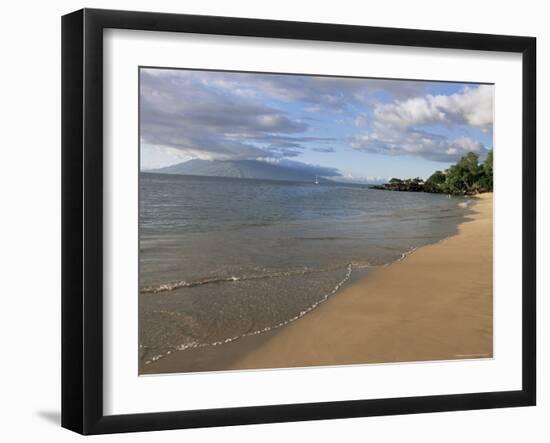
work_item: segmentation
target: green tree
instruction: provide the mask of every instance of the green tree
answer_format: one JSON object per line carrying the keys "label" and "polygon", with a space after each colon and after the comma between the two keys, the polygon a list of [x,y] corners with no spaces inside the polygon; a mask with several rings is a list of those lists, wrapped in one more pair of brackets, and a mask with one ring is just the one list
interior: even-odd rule
{"label": "green tree", "polygon": [[487,153],[486,158],[483,163],[479,163],[479,157],[477,153],[470,152],[461,158],[456,164],[452,165],[444,172],[437,170],[424,182],[418,177],[405,179],[391,178],[385,188],[400,191],[411,191],[418,192],[422,191],[435,193],[466,194],[491,191],[493,190],[493,152],[492,150]]}
{"label": "green tree", "polygon": [[493,150],[488,152],[488,153],[483,165],[484,184],[486,185],[487,190],[492,191],[493,189]]}
{"label": "green tree", "polygon": [[478,162],[479,156],[471,151],[454,164],[446,172],[446,187],[448,192],[454,194],[461,194],[473,192],[479,190],[478,183],[483,173],[483,168]]}
{"label": "green tree", "polygon": [[446,179],[446,174],[439,170],[437,170],[428,178],[427,183],[432,183],[430,184],[439,185],[445,183]]}
{"label": "green tree", "polygon": [[445,192],[444,186],[445,188],[446,176],[441,170],[437,170],[427,179],[424,186],[424,190],[427,192],[436,193],[441,192]]}

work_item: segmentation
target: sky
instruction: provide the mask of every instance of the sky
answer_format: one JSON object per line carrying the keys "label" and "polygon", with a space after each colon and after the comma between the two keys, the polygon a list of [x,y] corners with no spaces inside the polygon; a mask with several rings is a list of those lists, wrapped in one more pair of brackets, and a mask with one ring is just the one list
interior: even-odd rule
{"label": "sky", "polygon": [[140,68],[140,132],[141,170],[154,169],[194,159],[215,160],[257,160],[302,168],[321,176],[343,181],[368,182],[385,181],[391,177],[428,177],[436,170],[443,170],[470,151],[478,153],[482,159],[493,146],[493,86],[482,84],[253,73],[147,68]]}

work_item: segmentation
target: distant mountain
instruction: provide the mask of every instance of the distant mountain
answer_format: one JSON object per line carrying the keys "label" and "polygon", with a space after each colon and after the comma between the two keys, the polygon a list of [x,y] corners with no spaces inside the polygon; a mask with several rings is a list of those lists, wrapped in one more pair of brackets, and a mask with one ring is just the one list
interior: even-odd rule
{"label": "distant mountain", "polygon": [[[254,160],[206,160],[194,159],[185,162],[146,172],[151,172],[171,174],[226,177],[252,179],[295,181],[314,182],[316,177],[315,173],[304,168],[279,164],[275,164]],[[331,181],[320,177],[318,181]]]}

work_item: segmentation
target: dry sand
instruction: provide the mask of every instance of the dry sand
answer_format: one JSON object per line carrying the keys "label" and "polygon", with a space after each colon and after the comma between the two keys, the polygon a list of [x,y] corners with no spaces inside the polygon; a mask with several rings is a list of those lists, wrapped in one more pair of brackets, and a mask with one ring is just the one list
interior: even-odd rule
{"label": "dry sand", "polygon": [[177,352],[145,367],[144,373],[156,373],[316,366],[492,357],[493,348],[492,251],[492,194],[484,194],[475,199],[474,212],[468,221],[459,226],[458,234],[433,245],[423,247],[399,262],[370,271],[368,276],[337,294],[305,317],[274,332],[256,337],[248,337],[206,351],[194,352],[187,351]]}

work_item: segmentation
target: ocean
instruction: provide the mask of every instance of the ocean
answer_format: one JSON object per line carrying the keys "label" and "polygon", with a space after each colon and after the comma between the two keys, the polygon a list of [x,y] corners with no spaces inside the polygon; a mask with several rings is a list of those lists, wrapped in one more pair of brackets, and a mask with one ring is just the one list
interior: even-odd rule
{"label": "ocean", "polygon": [[328,183],[311,183],[142,173],[140,177],[139,262],[139,311],[140,367],[173,352],[199,347],[219,346],[242,337],[274,330],[302,317],[335,294],[355,276],[368,274],[368,268],[389,264],[400,259],[418,247],[436,242],[456,233],[457,227],[468,215],[468,200],[462,197],[449,198],[445,195],[372,190],[363,185]]}

